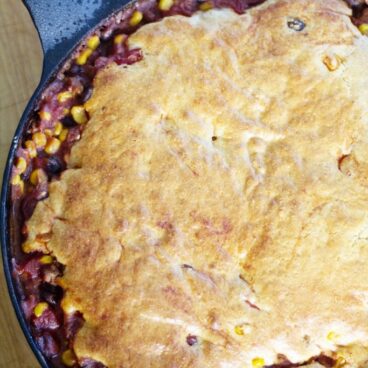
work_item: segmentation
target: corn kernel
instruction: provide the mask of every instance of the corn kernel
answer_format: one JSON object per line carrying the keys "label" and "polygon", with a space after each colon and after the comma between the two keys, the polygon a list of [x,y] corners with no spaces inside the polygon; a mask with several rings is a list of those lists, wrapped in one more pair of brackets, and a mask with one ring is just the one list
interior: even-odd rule
{"label": "corn kernel", "polygon": [[72,98],[73,96],[72,92],[68,91],[63,91],[65,92],[60,92],[57,97],[59,103],[63,103]]}
{"label": "corn kernel", "polygon": [[29,140],[25,142],[25,147],[27,150],[30,158],[34,158],[37,157],[37,153],[36,146],[35,142]]}
{"label": "corn kernel", "polygon": [[240,336],[244,335],[244,330],[243,326],[239,325],[237,325],[234,330],[236,334]]}
{"label": "corn kernel", "polygon": [[76,312],[77,310],[76,308],[71,302],[64,298],[61,303],[61,306],[63,310],[66,314],[72,314]]}
{"label": "corn kernel", "polygon": [[359,27],[358,26],[360,32],[364,35],[368,36],[368,24],[366,23],[361,24]]}
{"label": "corn kernel", "polygon": [[52,263],[53,262],[53,258],[52,257],[48,255],[45,255],[40,258],[40,263],[44,265],[47,265]]}
{"label": "corn kernel", "polygon": [[81,124],[85,124],[88,120],[88,119],[85,108],[82,106],[73,106],[71,110],[71,114],[76,123]]}
{"label": "corn kernel", "polygon": [[11,180],[11,184],[14,185],[19,185],[21,182],[22,181],[20,175],[15,175]]}
{"label": "corn kernel", "polygon": [[339,335],[332,331],[330,331],[327,335],[327,340],[332,341],[336,341],[334,340],[338,339]]}
{"label": "corn kernel", "polygon": [[213,8],[213,6],[212,2],[203,2],[205,3],[201,3],[199,7],[200,10],[203,11],[207,11]]}
{"label": "corn kernel", "polygon": [[120,34],[116,36],[115,35],[114,42],[114,43],[118,45],[119,44],[123,43],[126,39],[128,37],[124,34]]}
{"label": "corn kernel", "polygon": [[22,249],[24,253],[28,253],[27,254],[32,252],[36,250],[37,249],[34,245],[33,242],[26,242],[22,244]]}
{"label": "corn kernel", "polygon": [[38,133],[34,133],[32,137],[33,141],[35,144],[37,148],[42,148],[46,145],[47,141],[47,138],[45,134],[41,132],[36,132]]}
{"label": "corn kernel", "polygon": [[16,167],[18,171],[18,174],[22,174],[26,171],[27,167],[27,163],[25,159],[23,157],[19,157],[17,160]]}
{"label": "corn kernel", "polygon": [[62,142],[63,142],[67,139],[68,133],[68,129],[66,128],[64,128],[61,132],[59,136],[59,140]]}
{"label": "corn kernel", "polygon": [[41,317],[44,312],[48,309],[48,304],[45,302],[39,302],[34,309],[34,314],[37,318]]}
{"label": "corn kernel", "polygon": [[71,109],[65,108],[63,110],[63,115],[65,115],[65,116],[69,114],[70,110]]}
{"label": "corn kernel", "polygon": [[61,144],[60,140],[56,138],[51,138],[46,145],[45,150],[46,153],[52,155],[50,154],[55,154],[59,149]]}
{"label": "corn kernel", "polygon": [[260,368],[264,367],[265,363],[265,360],[263,358],[257,357],[252,360],[252,366],[255,368]]}
{"label": "corn kernel", "polygon": [[141,22],[143,18],[143,14],[140,11],[136,10],[132,15],[130,20],[129,23],[132,26],[136,26]]}
{"label": "corn kernel", "polygon": [[88,48],[87,48],[80,54],[76,60],[76,63],[79,65],[85,65],[88,59],[92,54],[93,52],[94,51]]}
{"label": "corn kernel", "polygon": [[95,36],[90,37],[87,42],[87,45],[89,49],[93,50],[97,49],[97,48],[100,44],[100,39],[97,35],[93,35]]}
{"label": "corn kernel", "polygon": [[31,240],[33,241],[26,241],[26,242],[22,244],[22,249],[24,253],[31,253],[37,251],[39,251],[43,246],[44,248],[44,244],[36,240]]}
{"label": "corn kernel", "polygon": [[47,176],[45,172],[41,169],[36,169],[31,173],[30,177],[30,181],[33,185],[37,185],[40,183],[47,181]]}
{"label": "corn kernel", "polygon": [[324,65],[325,64],[329,71],[333,71],[337,70],[341,63],[339,58],[335,55],[333,56],[325,56],[323,60]]}
{"label": "corn kernel", "polygon": [[76,363],[76,361],[74,353],[70,350],[66,350],[62,355],[62,361],[65,365],[69,367],[73,367]]}
{"label": "corn kernel", "polygon": [[345,366],[347,362],[345,358],[340,354],[339,353],[335,364],[335,368],[341,368]]}
{"label": "corn kernel", "polygon": [[54,131],[54,136],[59,136],[63,128],[63,124],[59,121],[55,124]]}
{"label": "corn kernel", "polygon": [[49,121],[51,120],[51,113],[47,111],[43,111],[45,110],[41,111],[40,110],[39,115],[42,120]]}
{"label": "corn kernel", "polygon": [[173,0],[159,0],[158,8],[162,11],[168,11],[172,6],[174,2]]}
{"label": "corn kernel", "polygon": [[46,136],[46,137],[50,138],[48,137],[52,137],[53,133],[51,129],[46,129],[45,128],[44,133]]}

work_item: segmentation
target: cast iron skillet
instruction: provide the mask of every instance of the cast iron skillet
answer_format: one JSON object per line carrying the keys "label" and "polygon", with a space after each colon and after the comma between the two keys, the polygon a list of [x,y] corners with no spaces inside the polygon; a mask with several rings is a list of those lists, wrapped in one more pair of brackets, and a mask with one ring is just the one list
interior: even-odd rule
{"label": "cast iron skillet", "polygon": [[[0,203],[0,238],[4,269],[10,296],[19,322],[29,344],[38,360],[43,368],[52,368],[39,349],[31,333],[23,313],[12,272],[12,259],[13,255],[10,238],[10,196],[11,190],[10,185],[13,163],[18,145],[25,132],[32,113],[42,93],[62,66],[69,58],[81,41],[96,27],[115,12],[125,7],[135,0],[22,0],[32,18],[40,37],[44,56],[42,75],[38,86],[30,100],[22,116],[14,136],[4,172]],[[359,5],[354,8],[355,14],[359,18],[362,9]],[[351,5],[355,4],[355,0],[346,0]],[[258,2],[254,0],[249,0],[250,4]],[[363,22],[358,19],[357,24]]]}
{"label": "cast iron skillet", "polygon": [[43,368],[50,368],[47,360],[42,354],[31,334],[23,313],[12,275],[12,267],[11,262],[12,256],[10,240],[9,219],[9,210],[10,184],[11,171],[18,143],[26,129],[29,118],[42,93],[58,70],[69,57],[75,48],[85,36],[105,19],[128,4],[132,0],[23,0],[32,18],[40,37],[44,56],[43,67],[41,79],[22,116],[13,139],[4,173],[0,205],[0,236],[3,259],[4,269],[10,296],[19,322],[29,344],[37,358]]}

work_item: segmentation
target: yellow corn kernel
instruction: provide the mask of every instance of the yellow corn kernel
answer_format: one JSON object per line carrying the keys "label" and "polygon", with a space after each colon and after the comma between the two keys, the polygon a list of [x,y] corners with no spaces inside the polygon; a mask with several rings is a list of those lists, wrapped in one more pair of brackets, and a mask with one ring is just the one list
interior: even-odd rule
{"label": "yellow corn kernel", "polygon": [[87,45],[89,49],[93,50],[97,49],[97,48],[100,44],[100,39],[97,35],[93,35],[95,36],[90,37],[87,42]]}
{"label": "yellow corn kernel", "polygon": [[35,240],[33,241],[28,241],[22,244],[22,249],[24,253],[31,253],[35,251],[38,251],[43,245],[43,244]]}
{"label": "yellow corn kernel", "polygon": [[53,133],[51,129],[46,129],[45,128],[44,133],[46,136],[46,137],[50,138],[48,137],[52,137]]}
{"label": "yellow corn kernel", "polygon": [[368,24],[366,23],[361,24],[359,27],[358,26],[360,32],[364,35],[368,36]]}
{"label": "yellow corn kernel", "polygon": [[65,108],[63,109],[63,113],[65,116],[69,114],[70,110],[71,109]]}
{"label": "yellow corn kernel", "polygon": [[79,65],[85,65],[88,59],[92,54],[93,52],[94,51],[88,48],[87,48],[80,54],[76,60],[76,63]]}
{"label": "yellow corn kernel", "polygon": [[162,11],[167,11],[171,8],[174,3],[174,0],[159,0],[158,8]]}
{"label": "yellow corn kernel", "polygon": [[34,314],[37,318],[41,317],[44,312],[48,309],[48,304],[45,302],[39,302],[34,309]]}
{"label": "yellow corn kernel", "polygon": [[67,138],[68,134],[68,130],[69,129],[66,128],[62,129],[62,130],[59,136],[59,140],[62,142],[64,142]]}
{"label": "yellow corn kernel", "polygon": [[76,359],[74,353],[71,351],[73,350],[66,350],[62,355],[62,361],[65,365],[69,367],[73,367],[76,363]]}
{"label": "yellow corn kernel", "polygon": [[37,152],[35,142],[29,140],[25,142],[25,147],[27,150],[30,158],[33,158],[37,157]]}
{"label": "yellow corn kernel", "polygon": [[35,248],[32,242],[26,242],[22,244],[22,248],[23,252],[28,254],[29,253],[33,252],[35,249]]}
{"label": "yellow corn kernel", "polygon": [[59,121],[55,124],[54,131],[54,136],[59,136],[63,129],[63,124]]}
{"label": "yellow corn kernel", "polygon": [[38,132],[33,134],[32,139],[35,144],[37,148],[42,148],[46,145],[47,141],[47,138],[45,134],[41,132]]}
{"label": "yellow corn kernel", "polygon": [[85,124],[88,120],[87,114],[85,108],[82,106],[73,106],[71,110],[71,114],[76,123],[81,124]]}
{"label": "yellow corn kernel", "polygon": [[141,22],[143,18],[143,14],[140,11],[136,10],[132,15],[130,19],[129,24],[132,26],[136,26]]}
{"label": "yellow corn kernel", "polygon": [[53,258],[49,255],[45,255],[40,258],[40,263],[44,265],[48,265],[52,263],[53,262]]}
{"label": "yellow corn kernel", "polygon": [[236,334],[240,336],[244,335],[244,330],[243,326],[239,325],[237,325],[234,330]]}
{"label": "yellow corn kernel", "polygon": [[22,181],[20,175],[15,175],[11,180],[11,184],[14,185],[19,185]]}
{"label": "yellow corn kernel", "polygon": [[47,111],[43,111],[45,110],[41,111],[40,110],[39,115],[42,120],[49,121],[51,120],[51,113]]}
{"label": "yellow corn kernel", "polygon": [[345,366],[347,362],[344,356],[342,356],[339,352],[337,359],[336,358],[336,363],[334,367],[335,368],[341,368]]}
{"label": "yellow corn kernel", "polygon": [[51,138],[48,142],[45,147],[45,151],[46,153],[52,155],[50,154],[55,154],[59,149],[61,144],[60,140],[56,138]]}
{"label": "yellow corn kernel", "polygon": [[57,97],[59,103],[63,103],[72,98],[73,98],[73,96],[72,92],[68,91],[63,91],[65,92],[60,92]]}
{"label": "yellow corn kernel", "polygon": [[338,337],[340,336],[333,331],[330,331],[327,335],[327,340],[333,342],[331,341],[336,341],[336,339],[340,338]]}
{"label": "yellow corn kernel", "polygon": [[213,8],[213,6],[212,2],[203,2],[205,3],[201,3],[199,7],[200,10],[203,11],[207,11]]}
{"label": "yellow corn kernel", "polygon": [[61,306],[63,310],[66,314],[72,314],[76,312],[77,310],[76,308],[68,299],[64,298],[61,303]]}
{"label": "yellow corn kernel", "polygon": [[252,360],[252,366],[255,368],[260,368],[264,367],[265,363],[265,360],[263,358],[257,357]]}
{"label": "yellow corn kernel", "polygon": [[22,174],[26,171],[27,167],[27,162],[23,157],[19,157],[15,166],[16,166],[18,173],[18,174]]}
{"label": "yellow corn kernel", "polygon": [[31,173],[30,177],[30,181],[33,185],[37,185],[40,183],[47,181],[47,176],[45,172],[41,169],[36,169]]}
{"label": "yellow corn kernel", "polygon": [[329,71],[333,71],[337,70],[340,65],[340,60],[336,55],[332,56],[328,56],[328,55],[324,57],[323,62],[325,64]]}
{"label": "yellow corn kernel", "polygon": [[119,44],[123,43],[126,39],[128,37],[124,34],[120,34],[116,36],[115,35],[114,42],[114,43],[118,45]]}

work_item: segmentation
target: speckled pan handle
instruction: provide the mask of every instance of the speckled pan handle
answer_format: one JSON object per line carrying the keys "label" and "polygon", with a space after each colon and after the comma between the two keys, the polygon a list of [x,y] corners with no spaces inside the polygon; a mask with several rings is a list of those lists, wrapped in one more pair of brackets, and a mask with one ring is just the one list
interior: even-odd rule
{"label": "speckled pan handle", "polygon": [[29,12],[38,31],[44,53],[44,59],[43,78],[48,78],[53,70],[63,61],[69,52],[88,31],[98,25],[102,20],[115,11],[130,2],[129,0],[22,0]]}

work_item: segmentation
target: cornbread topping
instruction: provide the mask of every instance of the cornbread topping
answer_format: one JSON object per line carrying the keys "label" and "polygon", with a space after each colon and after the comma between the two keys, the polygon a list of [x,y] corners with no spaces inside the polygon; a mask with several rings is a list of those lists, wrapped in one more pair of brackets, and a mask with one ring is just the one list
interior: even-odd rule
{"label": "cornbread topping", "polygon": [[[208,9],[188,17],[177,15],[146,25],[127,37],[118,35],[114,42],[141,56],[133,63],[109,62],[109,57],[100,55],[98,72],[93,82],[93,93],[85,102],[75,101],[68,108],[80,135],[68,148],[66,166],[59,178],[46,185],[48,198],[38,202],[25,224],[24,252],[36,255],[17,271],[23,274],[46,274],[53,291],[45,294],[57,300],[24,301],[36,329],[47,319],[46,335],[66,324],[68,343],[48,356],[60,356],[64,366],[101,367],[193,367],[368,367],[368,271],[367,264],[368,148],[368,76],[366,69],[368,38],[350,21],[351,9],[341,0],[270,0],[240,15],[230,9]],[[41,131],[28,144],[31,152],[41,149],[58,152],[64,148]],[[75,60],[82,66],[101,44],[93,37]],[[30,174],[30,181],[41,188],[48,179],[40,167]],[[134,9],[128,21],[133,28],[143,20],[143,13]],[[158,3],[162,12],[175,6],[166,0]],[[59,104],[70,100],[70,94],[59,95]],[[17,162],[20,171],[28,172],[22,160]],[[59,138],[65,126],[58,126]],[[43,114],[43,122],[53,117]]]}

